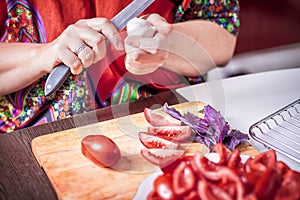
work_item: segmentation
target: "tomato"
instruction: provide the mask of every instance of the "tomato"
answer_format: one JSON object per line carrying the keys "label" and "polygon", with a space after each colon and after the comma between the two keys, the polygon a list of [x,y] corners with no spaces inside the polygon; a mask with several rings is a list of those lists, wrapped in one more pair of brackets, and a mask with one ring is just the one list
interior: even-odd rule
{"label": "tomato", "polygon": [[180,150],[162,149],[142,149],[141,151],[141,155],[149,162],[162,168],[170,164],[178,159],[184,154],[184,150]]}
{"label": "tomato", "polygon": [[300,185],[300,173],[297,172],[292,170],[288,170],[285,174],[283,178],[284,178],[279,189],[277,190],[275,200],[286,199],[300,199],[300,189],[299,191]]}
{"label": "tomato", "polygon": [[226,148],[222,143],[218,143],[213,147],[215,148],[213,148],[215,152],[219,155],[220,158],[218,164],[222,165],[226,165],[227,163],[227,155]]}
{"label": "tomato", "polygon": [[150,108],[145,108],[144,111],[144,115],[146,119],[151,125],[156,126],[179,126],[181,125],[181,121],[174,118],[169,115],[165,114],[162,113],[154,110],[148,109]]}
{"label": "tomato", "polygon": [[157,137],[148,133],[144,132],[139,132],[139,138],[143,145],[148,148],[152,148],[167,149],[177,149],[179,145],[178,143],[175,143],[164,139],[159,137]]}
{"label": "tomato", "polygon": [[276,194],[276,192],[279,188],[282,180],[281,181],[281,177],[278,171],[272,168],[267,168],[263,175],[260,176],[255,185],[254,191],[258,199],[273,199]]}
{"label": "tomato", "polygon": [[154,190],[155,190],[157,195],[162,199],[166,199],[170,200],[177,199],[175,194],[174,191],[172,183],[172,176],[169,174],[163,174],[156,178],[154,182]]}
{"label": "tomato", "polygon": [[186,194],[191,191],[194,187],[196,183],[196,178],[192,169],[185,161],[182,161],[175,169],[173,173],[173,184],[174,190],[177,195],[182,195]]}
{"label": "tomato", "polygon": [[81,144],[81,149],[84,156],[85,156],[96,164],[102,167],[107,167],[111,166],[117,162],[121,157],[121,153],[119,148],[114,141],[107,137],[103,135],[89,135],[82,139]]}
{"label": "tomato", "polygon": [[161,170],[165,173],[170,173],[172,174],[173,172],[179,164],[179,163],[184,162],[188,163],[189,164],[190,164],[194,157],[191,155],[184,155],[168,165],[165,165],[167,166],[161,168]]}
{"label": "tomato", "polygon": [[239,150],[235,149],[234,149],[232,153],[230,155],[227,162],[227,166],[231,168],[234,168],[240,170],[243,168],[240,166],[244,165],[242,164]]}
{"label": "tomato", "polygon": [[159,126],[157,127],[148,127],[148,132],[152,133],[157,136],[168,140],[181,141],[186,140],[191,134],[191,128],[188,126]]}

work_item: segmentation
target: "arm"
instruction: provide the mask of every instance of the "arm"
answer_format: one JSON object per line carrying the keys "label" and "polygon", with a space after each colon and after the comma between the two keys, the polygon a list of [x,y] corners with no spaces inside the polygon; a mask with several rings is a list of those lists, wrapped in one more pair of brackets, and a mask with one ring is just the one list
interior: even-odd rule
{"label": "arm", "polygon": [[[116,49],[123,50],[123,44],[116,28],[107,19],[101,18],[92,18],[94,19],[80,20],[76,23],[66,28],[60,36],[50,43],[44,44],[20,43],[0,43],[0,95],[4,95],[26,87],[34,82],[44,75],[51,72],[54,67],[61,63],[63,63],[70,67],[72,74],[78,74],[85,68],[100,60],[105,56],[106,52],[104,39],[108,38]],[[78,55],[75,53],[77,49],[83,42],[87,46]]]}
{"label": "arm", "polygon": [[170,44],[170,52],[168,57],[164,63],[166,68],[176,71],[185,76],[195,76],[202,75],[217,66],[224,66],[232,57],[234,52],[236,41],[236,37],[217,24],[209,21],[201,20],[193,20],[174,24],[173,25],[173,30],[169,36],[171,41]]}
{"label": "arm", "polygon": [[[215,67],[225,65],[231,58],[234,52],[236,41],[236,37],[216,23],[199,19],[172,24],[168,24],[163,17],[156,14],[152,14],[146,19],[158,30],[150,42],[148,37],[133,36],[129,34],[125,41],[125,47],[130,46],[132,47],[127,48],[126,66],[129,71],[136,74],[140,74],[149,73],[162,66],[163,67],[181,74],[185,76],[197,76],[205,73]],[[132,51],[135,47],[136,51]]]}
{"label": "arm", "polygon": [[42,76],[47,73],[48,70],[45,63],[41,57],[41,49],[43,45],[39,44],[19,43],[0,43],[0,95],[4,95],[23,88],[29,85],[38,79]]}

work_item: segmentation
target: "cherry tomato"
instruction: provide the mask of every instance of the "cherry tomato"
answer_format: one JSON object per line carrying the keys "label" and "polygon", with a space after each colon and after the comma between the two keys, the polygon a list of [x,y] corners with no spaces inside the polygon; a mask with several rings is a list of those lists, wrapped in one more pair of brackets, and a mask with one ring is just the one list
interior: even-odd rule
{"label": "cherry tomato", "polygon": [[191,128],[188,126],[161,126],[159,127],[148,127],[148,132],[152,133],[157,136],[171,141],[182,141],[188,139],[191,134]]}
{"label": "cherry tomato", "polygon": [[121,153],[119,148],[114,141],[107,137],[103,135],[89,135],[82,139],[81,144],[81,148],[82,152],[85,156],[96,164],[103,167],[107,167],[111,166],[117,162],[121,157]]}
{"label": "cherry tomato", "polygon": [[155,190],[157,195],[162,199],[166,199],[171,200],[176,199],[176,194],[175,196],[174,190],[172,184],[172,176],[169,174],[163,174],[156,178],[154,182],[154,190]]}
{"label": "cherry tomato", "polygon": [[169,115],[161,113],[157,111],[149,109],[150,108],[145,108],[144,111],[144,115],[147,121],[153,126],[179,126],[181,125],[181,121],[174,118]]}
{"label": "cherry tomato", "polygon": [[141,142],[145,147],[149,148],[153,148],[170,149],[177,149],[179,145],[178,143],[175,143],[159,137],[157,137],[148,133],[144,132],[139,132],[139,138]]}

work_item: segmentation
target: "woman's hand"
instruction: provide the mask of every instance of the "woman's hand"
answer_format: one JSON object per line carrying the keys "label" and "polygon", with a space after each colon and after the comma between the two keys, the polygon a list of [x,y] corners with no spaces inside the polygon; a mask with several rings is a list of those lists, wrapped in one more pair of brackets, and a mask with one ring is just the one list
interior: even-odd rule
{"label": "woman's hand", "polygon": [[51,51],[50,55],[55,56],[50,65],[49,73],[58,63],[63,63],[70,67],[71,72],[74,74],[79,74],[84,68],[88,67],[93,64],[105,57],[106,53],[106,47],[105,38],[108,38],[114,47],[118,50],[123,50],[123,43],[119,34],[116,28],[108,19],[102,18],[95,18],[91,19],[80,20],[74,24],[69,26],[63,31],[61,35],[52,42],[47,45]]}
{"label": "woman's hand", "polygon": [[167,35],[172,31],[172,25],[167,22],[164,18],[157,14],[152,14],[141,18],[135,18],[128,22],[127,27],[127,33],[128,35],[125,39],[125,48],[126,54],[125,63],[126,69],[130,72],[134,74],[143,74],[150,73],[156,70],[157,68],[162,66],[164,62],[168,57],[169,51],[169,47],[167,39]]}

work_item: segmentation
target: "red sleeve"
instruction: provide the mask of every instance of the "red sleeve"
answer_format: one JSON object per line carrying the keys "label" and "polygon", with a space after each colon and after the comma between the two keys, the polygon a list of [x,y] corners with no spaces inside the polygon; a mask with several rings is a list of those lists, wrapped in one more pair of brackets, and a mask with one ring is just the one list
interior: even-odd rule
{"label": "red sleeve", "polygon": [[93,9],[90,0],[58,0],[46,1],[36,0],[32,0],[33,5],[35,6],[41,16],[44,25],[46,30],[47,42],[51,42],[56,38],[64,31],[67,26],[76,22],[80,19],[84,19],[91,18],[93,13],[91,10]]}
{"label": "red sleeve", "polygon": [[2,33],[5,22],[8,16],[7,15],[7,10],[6,1],[1,1],[0,4],[0,37],[1,37],[3,33]]}

